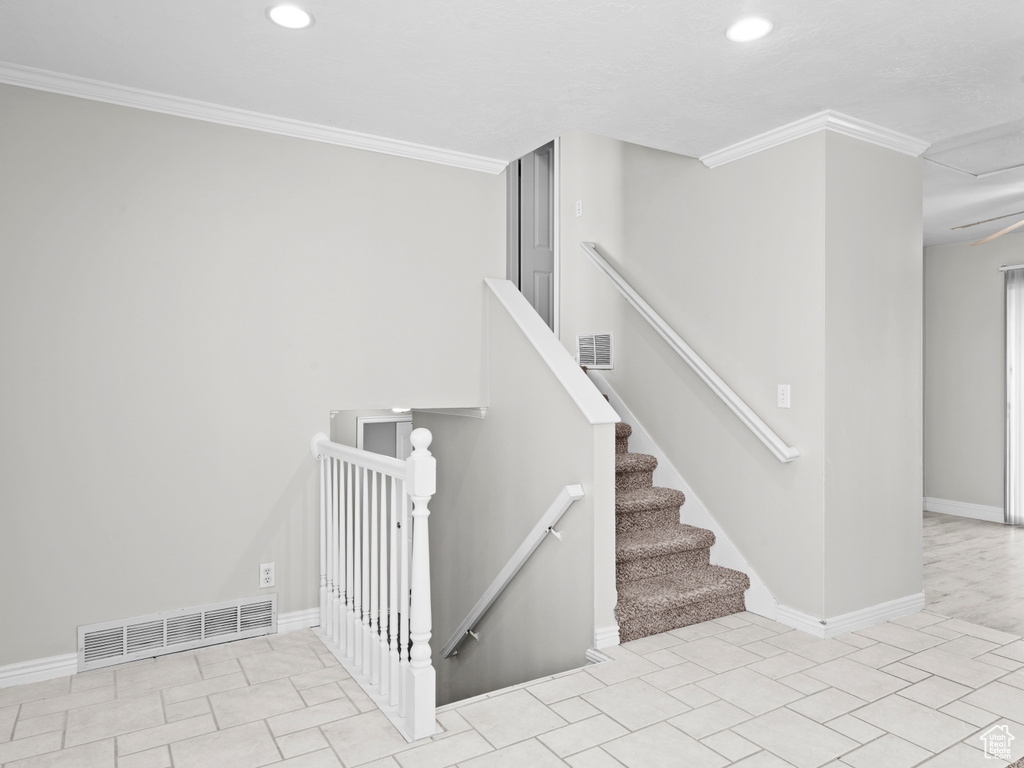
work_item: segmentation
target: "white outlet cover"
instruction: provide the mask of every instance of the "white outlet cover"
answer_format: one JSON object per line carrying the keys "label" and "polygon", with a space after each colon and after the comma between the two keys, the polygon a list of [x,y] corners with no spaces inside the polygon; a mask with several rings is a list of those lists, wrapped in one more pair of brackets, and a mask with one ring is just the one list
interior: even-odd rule
{"label": "white outlet cover", "polygon": [[[275,567],[274,563],[265,563],[260,565],[259,574],[259,588],[275,587]],[[264,578],[266,574],[266,579]]]}

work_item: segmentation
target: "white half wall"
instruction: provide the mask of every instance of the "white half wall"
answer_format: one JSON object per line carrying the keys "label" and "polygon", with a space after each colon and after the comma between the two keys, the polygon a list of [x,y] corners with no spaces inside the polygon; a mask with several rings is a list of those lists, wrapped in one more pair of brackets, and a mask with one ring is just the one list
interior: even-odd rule
{"label": "white half wall", "polygon": [[[434,663],[439,705],[585,665],[597,629],[614,624],[615,586],[614,513],[614,413],[514,286],[501,280],[509,295],[501,299],[491,287],[485,287],[488,397],[485,419],[414,410],[414,424],[432,431],[431,451],[437,459],[437,492],[431,501],[430,532]],[[465,639],[457,655],[443,660],[439,652],[559,493],[570,484],[583,485],[584,496],[571,504],[557,526],[562,538],[547,536],[474,628],[481,639]],[[511,298],[518,305],[520,317],[532,323],[526,334],[502,303]]]}

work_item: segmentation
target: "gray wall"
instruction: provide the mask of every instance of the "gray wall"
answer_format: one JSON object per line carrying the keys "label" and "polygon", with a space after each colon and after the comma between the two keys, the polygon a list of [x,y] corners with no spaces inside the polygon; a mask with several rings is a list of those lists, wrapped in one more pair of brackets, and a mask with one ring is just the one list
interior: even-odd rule
{"label": "gray wall", "polygon": [[[438,469],[437,492],[431,502],[430,526],[434,664],[437,670],[439,704],[585,665],[585,651],[593,646],[595,626],[612,626],[613,595],[602,594],[600,586],[614,580],[614,550],[601,552],[614,535],[614,425],[590,425],[500,303],[491,295],[487,301],[489,391],[486,418],[480,419],[415,412],[414,425],[431,429]],[[482,640],[467,639],[456,657],[441,660],[439,651],[565,485],[581,483],[586,496],[571,505],[557,527],[563,539],[547,537],[475,629]],[[585,380],[581,370],[570,371]]]}
{"label": "gray wall", "polygon": [[[920,161],[821,131],[711,171],[694,159],[577,133],[562,137],[562,341],[574,350],[576,333],[615,332],[616,363],[608,379],[782,604],[819,618],[836,616],[920,591],[920,509],[921,463],[920,374]],[[580,252],[579,240],[589,240],[781,437],[803,453],[794,463],[782,465],[639,318]],[[776,407],[776,384],[791,384],[793,407],[784,411]],[[582,198],[584,215],[577,219],[572,208]],[[900,414],[900,429],[894,430],[892,412]],[[872,507],[859,522],[865,498]],[[873,404],[872,390],[887,402]],[[862,579],[866,563],[874,575]]]}
{"label": "gray wall", "polygon": [[1024,234],[1012,233],[984,245],[972,247],[969,242],[928,247],[924,256],[925,314],[925,497],[1003,508],[1005,401],[1005,360],[1004,277],[998,268],[1024,263]]}
{"label": "gray wall", "polygon": [[314,607],[318,580],[316,466],[308,451],[312,434],[327,430],[330,409],[460,405],[481,400],[481,278],[504,273],[504,178],[494,176],[0,85],[0,359],[5,373],[0,378],[0,565],[1,665],[74,651],[77,625],[257,594],[258,563],[275,560],[281,612]]}

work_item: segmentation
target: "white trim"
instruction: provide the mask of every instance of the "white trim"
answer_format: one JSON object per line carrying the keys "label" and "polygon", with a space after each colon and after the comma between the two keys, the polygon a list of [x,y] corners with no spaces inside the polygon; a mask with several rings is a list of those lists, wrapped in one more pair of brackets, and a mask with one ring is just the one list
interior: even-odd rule
{"label": "white trim", "polygon": [[400,414],[393,414],[389,416],[371,417],[373,416],[358,416],[356,420],[357,443],[356,447],[360,450],[364,450],[364,428],[366,424],[373,423],[412,423],[413,419],[411,412]]}
{"label": "white trim", "polygon": [[750,408],[746,403],[668,324],[626,281],[598,252],[594,243],[582,241],[580,247],[597,268],[608,277],[623,297],[672,349],[776,457],[781,463],[790,463],[800,456],[799,450],[789,445]]}
{"label": "white trim", "polygon": [[560,250],[560,244],[561,228],[560,224],[561,196],[560,171],[560,141],[557,136],[553,141],[553,191],[551,204],[553,221],[553,242],[552,246],[553,260],[553,284],[552,329],[556,338],[560,338],[560,289],[561,285],[560,270],[561,255]]}
{"label": "white trim", "polygon": [[367,134],[190,99],[8,63],[0,63],[0,82],[12,85],[198,120],[418,160],[497,175],[505,169],[507,161]]}
{"label": "white trim", "polygon": [[319,608],[312,608],[279,615],[277,628],[278,634],[286,633],[319,626],[320,622],[320,615]]}
{"label": "white trim", "polygon": [[928,497],[923,497],[923,509],[931,512],[999,523],[1005,523],[1004,508]]}
{"label": "white trim", "polygon": [[595,649],[588,649],[585,654],[585,657],[588,663],[588,666],[610,662],[614,660],[606,655]]}
{"label": "white trim", "polygon": [[59,677],[69,676],[78,672],[78,653],[72,653],[43,658],[7,665],[0,667],[0,688],[36,682]]}
{"label": "white trim", "polygon": [[701,156],[700,161],[709,168],[714,168],[826,129],[914,157],[922,155],[931,144],[919,139],[830,110],[820,112],[721,149]]}
{"label": "white trim", "polygon": [[822,620],[783,605],[778,606],[777,622],[823,639],[833,638],[854,631],[885,622],[904,615],[917,612],[925,608],[925,594],[921,592],[825,620]]}
{"label": "white trim", "polygon": [[1020,269],[1024,269],[1024,264],[1020,265],[1006,266],[1000,267],[999,271],[1003,272],[1013,270]]}
{"label": "white trim", "polygon": [[711,549],[711,563],[746,573],[750,580],[750,587],[744,595],[746,611],[776,621],[777,602],[767,587],[719,524],[657,444],[652,439],[635,416],[601,374],[595,371],[588,371],[588,375],[600,392],[608,397],[613,409],[633,428],[629,439],[632,452],[644,453],[654,456],[658,462],[654,475],[654,485],[680,490],[685,494],[686,500],[680,511],[680,522],[713,531],[716,542]]}
{"label": "white trim", "polygon": [[[60,655],[0,666],[0,688],[36,682],[71,675],[78,673],[78,653],[69,653]],[[278,634],[319,626],[319,609],[315,608],[278,615],[277,626]]]}
{"label": "white trim", "polygon": [[442,415],[464,417],[483,419],[486,417],[487,407],[460,407],[458,408],[414,408],[415,412],[429,413]]}
{"label": "white trim", "polygon": [[[594,635],[594,650],[620,645],[619,625],[614,625],[595,628]],[[588,660],[590,657],[590,651],[588,651]],[[597,654],[602,656],[604,654]]]}
{"label": "white trim", "polygon": [[609,404],[591,384],[571,355],[522,294],[511,281],[491,278],[485,278],[484,282],[522,331],[528,340],[587,420],[593,425],[618,423],[620,419]]}

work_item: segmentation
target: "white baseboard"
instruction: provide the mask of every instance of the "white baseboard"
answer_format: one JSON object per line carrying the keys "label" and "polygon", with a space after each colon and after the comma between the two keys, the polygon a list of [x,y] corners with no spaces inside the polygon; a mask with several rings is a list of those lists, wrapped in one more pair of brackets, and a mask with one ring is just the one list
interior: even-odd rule
{"label": "white baseboard", "polygon": [[779,604],[777,618],[778,622],[820,638],[826,639],[835,637],[922,610],[925,606],[925,596],[922,592],[832,618],[823,620]]}
{"label": "white baseboard", "polygon": [[78,653],[72,653],[21,662],[0,667],[0,688],[41,681],[49,679],[71,675],[78,671]]}
{"label": "white baseboard", "polygon": [[710,530],[715,534],[716,542],[711,549],[711,563],[742,572],[749,576],[751,585],[744,596],[747,611],[771,620],[776,620],[777,602],[761,579],[664,453],[650,437],[633,414],[599,372],[588,369],[587,374],[601,393],[608,396],[609,402],[620,418],[632,427],[630,439],[631,451],[653,455],[659,461],[654,473],[654,485],[681,490],[687,498],[681,509],[680,522]]}
{"label": "white baseboard", "polygon": [[305,610],[292,612],[278,615],[277,629],[278,633],[285,633],[313,627],[319,626],[320,622],[320,615],[319,608],[313,608]]}
{"label": "white baseboard", "polygon": [[932,512],[963,517],[991,522],[1005,523],[1004,511],[1002,507],[989,506],[930,497],[923,497],[923,509]]}
{"label": "white baseboard", "polygon": [[[78,653],[60,655],[0,666],[0,688],[36,682],[76,674],[78,670]],[[278,615],[278,634],[319,626],[319,609],[309,609]]]}
{"label": "white baseboard", "polygon": [[617,624],[612,626],[596,628],[594,634],[594,649],[598,649],[620,645],[619,628]]}

